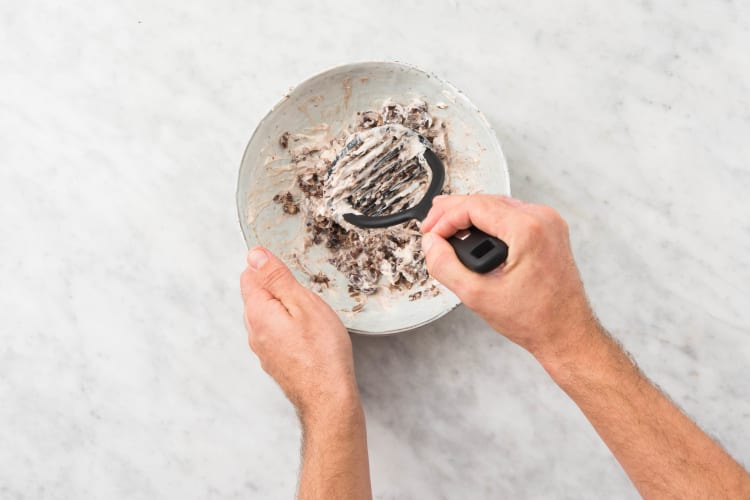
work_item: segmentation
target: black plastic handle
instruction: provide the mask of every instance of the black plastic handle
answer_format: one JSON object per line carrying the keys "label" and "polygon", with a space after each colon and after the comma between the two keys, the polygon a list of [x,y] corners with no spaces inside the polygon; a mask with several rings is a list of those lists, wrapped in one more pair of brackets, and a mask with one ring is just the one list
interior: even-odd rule
{"label": "black plastic handle", "polygon": [[454,249],[458,258],[468,269],[478,273],[486,273],[496,268],[506,261],[508,253],[508,247],[506,243],[499,239],[491,236],[472,226],[464,230],[459,231],[452,237],[447,240]]}

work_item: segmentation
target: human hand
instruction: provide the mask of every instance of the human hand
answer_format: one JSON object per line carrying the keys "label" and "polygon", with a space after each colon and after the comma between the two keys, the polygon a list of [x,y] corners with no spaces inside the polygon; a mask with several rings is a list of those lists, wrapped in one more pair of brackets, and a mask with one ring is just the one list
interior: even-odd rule
{"label": "human hand", "polygon": [[[428,273],[456,293],[465,305],[477,313],[495,329],[539,358],[554,357],[600,330],[589,306],[570,247],[567,224],[554,209],[544,206],[529,204],[507,197],[495,195],[436,196],[431,210],[421,226]],[[471,225],[505,241],[510,249],[505,265],[487,274],[477,274],[463,266],[446,239]]]}
{"label": "human hand", "polygon": [[250,347],[258,357],[264,370],[276,381],[296,408],[304,425],[310,420],[327,418],[326,413],[341,411],[343,405],[357,409],[360,405],[354,372],[351,342],[348,332],[336,314],[320,297],[297,282],[287,267],[267,249],[256,247],[247,253],[247,267],[241,275],[241,291],[245,308],[244,315]]}

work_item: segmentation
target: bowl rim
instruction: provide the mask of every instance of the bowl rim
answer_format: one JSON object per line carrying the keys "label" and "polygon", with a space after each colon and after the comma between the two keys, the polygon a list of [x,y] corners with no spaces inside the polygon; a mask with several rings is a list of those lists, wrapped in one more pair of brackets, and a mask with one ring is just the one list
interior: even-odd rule
{"label": "bowl rim", "polygon": [[[507,195],[511,195],[510,176],[507,161],[495,129],[480,109],[457,87],[443,78],[414,64],[396,60],[368,60],[335,65],[321,71],[306,78],[296,85],[289,88],[284,94],[259,121],[245,147],[238,170],[235,194],[235,202],[239,226],[246,246],[249,240],[244,227],[240,196],[242,168],[251,145],[262,126],[277,109],[283,103],[287,100],[296,89],[315,79],[320,78],[332,73],[370,66],[390,65],[424,74],[429,78],[433,78],[449,90],[455,93],[456,97],[462,99],[464,105],[476,113],[483,124],[490,131],[493,138],[492,144],[502,161],[502,169],[504,170],[506,183],[505,188]],[[463,303],[459,300],[455,305],[419,323],[406,327],[380,332],[373,332],[346,327],[349,332],[362,335],[373,336],[386,336],[411,331],[431,323],[439,319],[458,307]]]}

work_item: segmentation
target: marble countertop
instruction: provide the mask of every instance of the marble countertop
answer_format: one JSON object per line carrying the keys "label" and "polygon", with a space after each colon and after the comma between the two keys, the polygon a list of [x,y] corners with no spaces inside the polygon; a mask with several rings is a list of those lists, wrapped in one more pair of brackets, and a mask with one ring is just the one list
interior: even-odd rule
{"label": "marble countertop", "polygon": [[[76,1],[7,3],[0,6],[0,385],[0,499],[103,498],[123,499],[292,498],[296,483],[299,436],[294,412],[247,348],[237,285],[245,251],[235,214],[234,191],[239,160],[254,126],[290,86],[321,70],[347,61],[401,60],[432,70],[461,88],[488,116],[505,148],[516,197],[557,207],[570,223],[574,250],[591,300],[599,316],[657,384],[739,460],[750,464],[750,201],[750,65],[745,64],[750,43],[750,7],[740,2],[552,2],[432,2],[408,8],[405,2],[212,2]],[[464,308],[416,332],[385,338],[354,337],[357,374],[366,410],[374,491],[378,499],[547,498],[638,498],[634,488],[586,420],[527,353],[497,335]]]}

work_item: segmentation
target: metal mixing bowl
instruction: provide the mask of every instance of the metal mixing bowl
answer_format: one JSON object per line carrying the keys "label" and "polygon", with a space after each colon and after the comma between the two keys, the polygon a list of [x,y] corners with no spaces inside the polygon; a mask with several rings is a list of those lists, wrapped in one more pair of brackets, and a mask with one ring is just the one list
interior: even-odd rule
{"label": "metal mixing bowl", "polygon": [[[240,224],[247,246],[263,245],[285,260],[303,285],[310,286],[310,279],[291,258],[292,253],[301,251],[305,233],[302,217],[284,215],[272,199],[274,195],[295,185],[295,172],[288,168],[288,154],[279,144],[279,137],[285,132],[300,132],[321,123],[327,123],[334,136],[353,122],[356,112],[378,108],[388,98],[405,103],[417,97],[428,103],[432,115],[447,120],[451,159],[447,166],[450,186],[453,193],[489,193],[510,194],[509,178],[505,159],[494,131],[482,113],[455,87],[433,74],[403,63],[387,62],[365,62],[339,66],[307,79],[282,98],[258,125],[248,144],[241,162],[236,196]],[[355,301],[347,294],[347,279],[327,262],[327,249],[313,245],[304,256],[304,265],[313,272],[321,270],[333,278],[331,286],[321,292],[321,296],[337,312],[348,329],[357,333],[378,335],[407,331],[434,321],[461,303],[456,296],[442,286],[440,295],[410,301],[407,294],[379,293],[371,297],[362,311],[350,312]]]}

